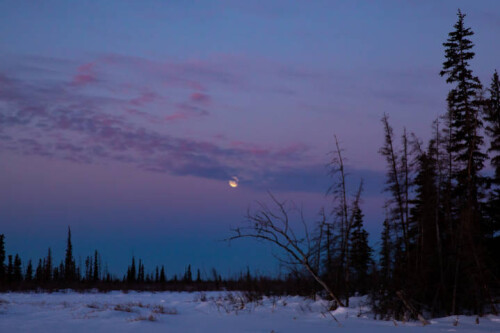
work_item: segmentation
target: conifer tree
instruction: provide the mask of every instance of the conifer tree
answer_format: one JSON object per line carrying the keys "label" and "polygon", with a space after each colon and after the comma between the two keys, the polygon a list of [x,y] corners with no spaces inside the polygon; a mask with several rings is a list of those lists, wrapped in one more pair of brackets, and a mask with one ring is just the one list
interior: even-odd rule
{"label": "conifer tree", "polygon": [[39,261],[36,269],[35,276],[35,280],[39,283],[43,281],[44,277],[44,264],[42,263],[42,259],[39,259]]}
{"label": "conifer tree", "polygon": [[62,274],[64,272],[64,278],[66,282],[70,282],[74,281],[76,277],[76,273],[75,262],[73,256],[71,238],[71,230],[69,226],[68,227],[67,245],[66,249],[64,267],[64,271],[63,271],[59,272]]}
{"label": "conifer tree", "polygon": [[97,249],[96,251],[95,249],[94,258],[94,262],[93,277],[93,281],[95,282],[99,281],[100,271],[100,262]]}
{"label": "conifer tree", "polygon": [[388,216],[383,223],[383,229],[381,237],[380,262],[380,269],[381,281],[384,286],[387,286],[391,277],[392,273],[392,250],[391,233]]}
{"label": "conifer tree", "polygon": [[93,272],[92,267],[93,267],[92,258],[89,256],[87,256],[85,260],[85,279],[87,282],[91,281],[93,276]]}
{"label": "conifer tree", "polygon": [[454,153],[454,162],[457,166],[454,172],[454,178],[456,182],[456,193],[459,197],[461,205],[473,205],[478,203],[478,192],[483,180],[479,173],[483,167],[486,155],[480,150],[484,140],[480,133],[482,122],[480,115],[480,91],[482,87],[478,78],[473,75],[469,62],[474,56],[472,41],[468,38],[474,34],[470,28],[465,28],[464,23],[465,16],[459,9],[457,22],[454,26],[455,30],[450,32],[448,40],[444,43],[446,60],[443,64],[443,69],[439,74],[446,77],[446,82],[453,85],[448,95],[447,101],[451,120],[452,133],[450,150]]}
{"label": "conifer tree", "polygon": [[192,278],[191,265],[189,264],[186,269],[184,277],[184,282],[190,283],[192,282]]}
{"label": "conifer tree", "polygon": [[493,272],[497,277],[500,276],[500,265],[496,254],[500,252],[500,161],[500,82],[498,73],[496,70],[493,75],[491,84],[488,90],[489,96],[486,106],[486,118],[487,122],[486,131],[490,139],[490,146],[488,150],[491,157],[491,164],[494,169],[494,174],[491,182],[492,186],[487,203],[487,211],[488,218],[483,229],[487,238],[487,249],[491,258],[490,263]]}
{"label": "conifer tree", "polygon": [[136,272],[135,257],[132,257],[132,263],[128,270],[127,276],[127,280],[129,283],[136,282],[137,277]]}
{"label": "conifer tree", "polygon": [[14,259],[13,276],[13,280],[18,283],[22,282],[22,263],[20,258],[18,254],[16,254]]}
{"label": "conifer tree", "polygon": [[31,281],[33,277],[33,272],[32,261],[31,258],[28,262],[25,275],[25,281],[29,282]]}
{"label": "conifer tree", "polygon": [[[465,14],[458,10],[458,19],[454,27],[454,31],[450,32],[448,40],[444,43],[446,60],[443,64],[443,69],[440,73],[452,87],[447,98],[450,123],[450,142],[449,149],[453,156],[453,168],[452,172],[453,180],[453,197],[455,209],[451,227],[448,228],[455,231],[450,236],[452,245],[451,249],[454,253],[454,270],[451,312],[456,313],[463,308],[483,308],[486,296],[489,292],[485,278],[483,253],[481,249],[483,235],[481,229],[483,214],[480,201],[485,183],[485,178],[480,174],[487,156],[480,150],[484,140],[481,135],[482,121],[479,107],[484,103],[481,99],[481,84],[478,78],[474,76],[469,63],[474,57],[473,44],[469,37],[474,34],[470,28],[466,28],[464,22]],[[470,286],[464,290],[460,286]]]}
{"label": "conifer tree", "polygon": [[7,274],[7,281],[8,283],[12,283],[14,280],[14,271],[13,260],[12,255],[8,255],[8,259]]}
{"label": "conifer tree", "polygon": [[358,204],[354,207],[353,218],[352,232],[351,234],[349,256],[350,254],[350,266],[353,271],[353,277],[351,280],[353,283],[354,289],[359,292],[364,293],[368,290],[368,285],[369,269],[372,260],[371,257],[372,250],[368,243],[368,234],[363,225],[363,214]]}
{"label": "conifer tree", "polygon": [[140,258],[138,265],[138,272],[137,281],[140,282],[144,282],[144,276],[145,278],[144,271],[144,266],[141,259]]}
{"label": "conifer tree", "polygon": [[52,274],[53,270],[52,263],[52,258],[51,249],[49,246],[48,251],[48,253],[46,258],[44,261],[44,278],[43,276],[44,281],[48,282],[52,281]]}
{"label": "conifer tree", "polygon": [[166,277],[164,267],[162,264],[160,275],[159,280],[160,283],[165,283],[166,281]]}
{"label": "conifer tree", "polygon": [[5,242],[4,240],[5,238],[3,234],[0,234],[0,282],[6,281],[5,280],[6,276],[5,263],[6,256],[5,249]]}
{"label": "conifer tree", "polygon": [[200,269],[197,269],[197,273],[196,282],[199,282],[197,283],[201,282],[201,276]]}

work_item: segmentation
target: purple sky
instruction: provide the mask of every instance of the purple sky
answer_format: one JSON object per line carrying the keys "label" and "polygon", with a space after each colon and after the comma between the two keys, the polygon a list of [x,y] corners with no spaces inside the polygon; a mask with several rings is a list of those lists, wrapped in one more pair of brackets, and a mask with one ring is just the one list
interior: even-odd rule
{"label": "purple sky", "polygon": [[[333,134],[338,135],[348,160],[351,189],[356,187],[360,177],[365,178],[364,212],[374,246],[379,236],[383,202],[384,162],[377,152],[384,139],[379,119],[386,112],[398,134],[404,126],[426,139],[432,120],[445,111],[445,97],[449,88],[438,74],[444,57],[443,44],[455,21],[458,6],[467,14],[466,23],[473,28],[476,56],[471,65],[485,84],[500,65],[500,1],[449,1],[209,1],[42,1],[0,1],[0,233],[6,233],[7,252],[19,252],[24,259],[36,259],[50,245],[58,259],[64,254],[66,226],[72,226],[76,258],[88,255],[97,247],[113,272],[122,274],[131,255],[144,258],[147,266],[166,264],[168,274],[180,273],[188,263],[207,272],[214,265],[227,275],[248,267],[266,273],[276,273],[278,266],[267,247],[249,242],[233,243],[230,247],[219,241],[229,235],[229,227],[240,225],[247,208],[256,200],[266,200],[266,190],[303,206],[312,224],[320,207],[330,200],[323,195],[330,184],[325,167],[333,147]],[[227,185],[233,175],[241,181],[235,190]]]}

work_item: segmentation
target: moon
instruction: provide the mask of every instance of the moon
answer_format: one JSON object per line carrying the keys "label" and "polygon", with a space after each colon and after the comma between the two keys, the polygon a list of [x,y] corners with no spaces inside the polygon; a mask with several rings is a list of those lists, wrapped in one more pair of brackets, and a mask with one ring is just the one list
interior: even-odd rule
{"label": "moon", "polygon": [[239,180],[235,175],[230,181],[229,179],[229,183],[228,181],[230,187],[234,188],[238,187],[238,184]]}

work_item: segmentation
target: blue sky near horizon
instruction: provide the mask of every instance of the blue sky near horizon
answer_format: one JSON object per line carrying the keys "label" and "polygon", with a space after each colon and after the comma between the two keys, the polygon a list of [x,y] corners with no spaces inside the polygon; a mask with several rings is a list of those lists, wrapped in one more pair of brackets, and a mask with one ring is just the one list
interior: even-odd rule
{"label": "blue sky near horizon", "polygon": [[[457,7],[467,14],[465,23],[473,29],[476,56],[471,65],[486,86],[495,68],[500,70],[500,3],[496,1],[446,1],[79,1],[0,1],[0,233],[6,234],[7,250],[35,260],[51,245],[57,258],[63,256],[67,225],[72,227],[76,258],[88,256],[97,247],[113,273],[122,274],[132,254],[145,260],[147,267],[165,264],[168,272],[180,274],[188,263],[208,271],[214,266],[227,275],[249,268],[273,275],[280,269],[269,248],[248,242],[228,244],[220,241],[230,235],[229,229],[241,223],[248,207],[257,200],[266,201],[268,190],[303,207],[312,226],[322,205],[329,206],[331,199],[324,195],[331,181],[326,174],[335,133],[339,138],[349,165],[351,191],[364,179],[363,207],[371,242],[375,245],[379,237],[383,208],[384,161],[377,152],[384,139],[379,118],[386,111],[398,136],[404,126],[425,140],[429,135],[432,121],[445,111],[448,86],[438,74],[444,58],[443,43],[456,20]],[[241,180],[237,188],[230,188],[227,182],[235,175]]]}

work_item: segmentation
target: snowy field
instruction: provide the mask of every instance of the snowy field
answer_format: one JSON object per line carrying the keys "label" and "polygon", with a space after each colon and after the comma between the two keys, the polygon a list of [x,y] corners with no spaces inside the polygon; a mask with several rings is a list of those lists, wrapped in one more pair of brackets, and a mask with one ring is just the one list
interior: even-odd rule
{"label": "snowy field", "polygon": [[490,316],[480,318],[477,325],[475,317],[460,316],[455,327],[457,317],[450,317],[431,320],[431,324],[423,328],[419,322],[399,322],[374,320],[362,298],[352,298],[351,307],[328,312],[326,302],[298,297],[265,297],[255,302],[246,302],[244,294],[227,292],[185,293],[164,292],[124,293],[120,292],[94,293],[59,292],[55,293],[8,293],[0,294],[0,333],[15,332],[164,332],[304,332],[313,333],[341,331],[348,332],[439,332],[500,332],[500,317]]}

